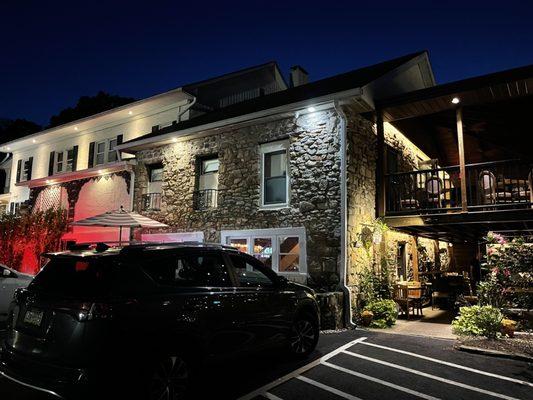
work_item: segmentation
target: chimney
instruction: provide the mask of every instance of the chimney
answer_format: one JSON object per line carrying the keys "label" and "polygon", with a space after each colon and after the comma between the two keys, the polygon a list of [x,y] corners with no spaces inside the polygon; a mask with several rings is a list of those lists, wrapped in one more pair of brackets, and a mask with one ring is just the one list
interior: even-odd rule
{"label": "chimney", "polygon": [[303,85],[308,83],[308,74],[306,70],[302,67],[298,65],[290,67],[290,85],[291,87],[295,87]]}

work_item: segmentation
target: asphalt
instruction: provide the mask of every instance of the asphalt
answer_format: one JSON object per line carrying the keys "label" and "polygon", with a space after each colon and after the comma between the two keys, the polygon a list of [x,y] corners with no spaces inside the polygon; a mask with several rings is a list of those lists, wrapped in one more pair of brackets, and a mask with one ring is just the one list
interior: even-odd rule
{"label": "asphalt", "polygon": [[[451,340],[356,330],[322,335],[317,349],[308,359],[300,361],[289,360],[276,351],[211,366],[200,371],[194,398],[238,399],[242,400],[271,399],[275,400],[308,399],[412,399],[416,398],[433,399],[533,399],[533,365],[525,362],[466,353],[455,350]],[[41,394],[0,378],[0,399],[47,400],[54,397]]]}

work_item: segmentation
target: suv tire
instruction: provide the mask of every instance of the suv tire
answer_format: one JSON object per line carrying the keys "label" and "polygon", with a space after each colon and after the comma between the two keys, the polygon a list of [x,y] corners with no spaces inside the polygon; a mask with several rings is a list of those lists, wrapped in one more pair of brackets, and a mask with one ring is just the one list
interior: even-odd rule
{"label": "suv tire", "polygon": [[319,326],[316,317],[309,313],[299,313],[294,319],[289,336],[288,349],[291,356],[298,358],[303,358],[308,356],[315,348],[318,342],[319,336]]}

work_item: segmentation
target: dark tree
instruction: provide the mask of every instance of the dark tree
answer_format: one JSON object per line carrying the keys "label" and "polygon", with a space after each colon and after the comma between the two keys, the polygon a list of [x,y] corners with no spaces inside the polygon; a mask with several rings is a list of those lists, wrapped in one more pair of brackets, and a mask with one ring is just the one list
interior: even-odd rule
{"label": "dark tree", "polygon": [[66,108],[50,118],[50,123],[49,127],[55,127],[75,120],[93,115],[116,107],[119,107],[137,100],[133,98],[123,97],[115,95],[111,95],[100,90],[95,96],[84,96],[80,97],[75,107]]}
{"label": "dark tree", "polygon": [[39,124],[23,119],[0,119],[0,143],[4,143],[42,130],[42,128]]}

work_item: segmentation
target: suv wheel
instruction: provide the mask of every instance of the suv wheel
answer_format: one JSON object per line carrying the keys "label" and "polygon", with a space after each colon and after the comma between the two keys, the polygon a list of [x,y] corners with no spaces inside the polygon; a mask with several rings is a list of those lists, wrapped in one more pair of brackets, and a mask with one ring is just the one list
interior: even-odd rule
{"label": "suv wheel", "polygon": [[155,366],[152,373],[150,384],[150,400],[180,400],[185,398],[189,386],[190,376],[189,366],[185,359],[179,356],[174,356],[161,359]]}
{"label": "suv wheel", "polygon": [[319,336],[319,329],[317,319],[308,313],[303,313],[296,317],[291,328],[291,332],[289,338],[289,350],[291,355],[298,357],[304,357],[310,354],[315,348],[317,344]]}

